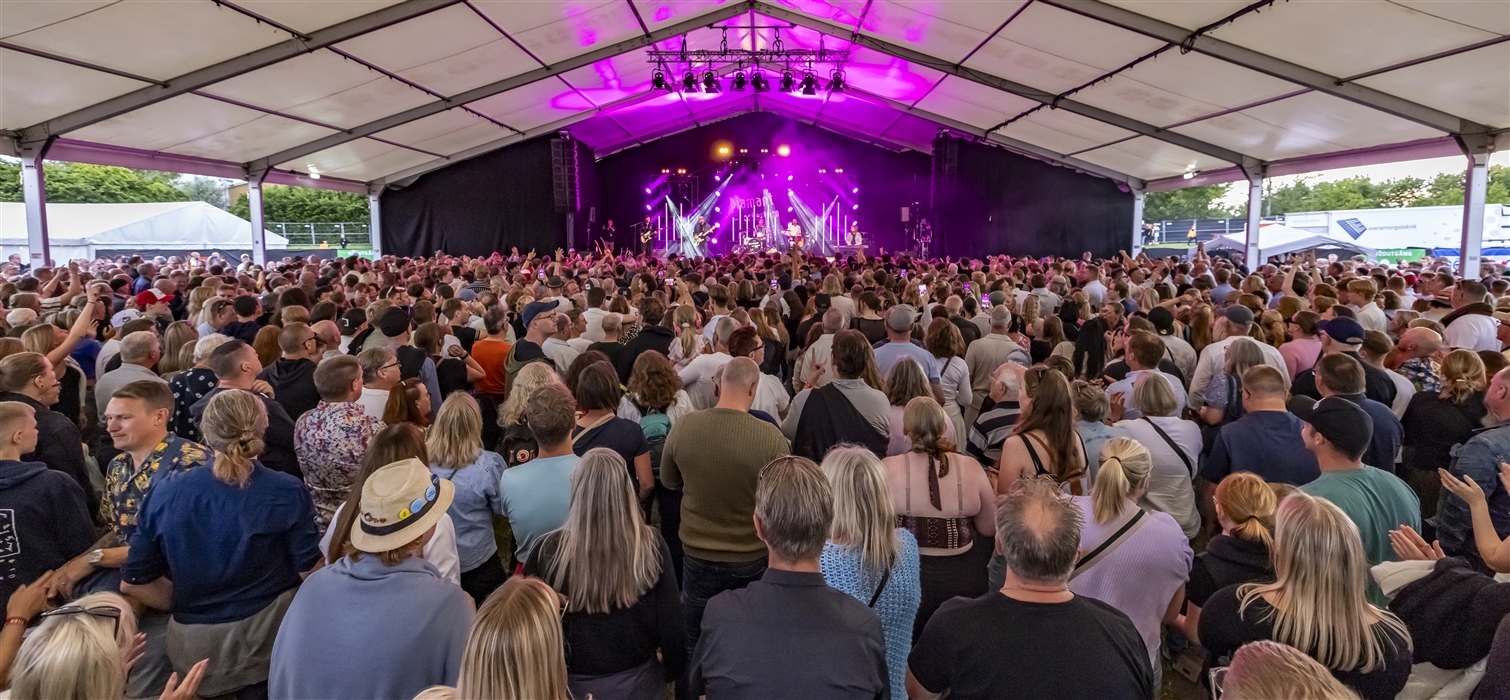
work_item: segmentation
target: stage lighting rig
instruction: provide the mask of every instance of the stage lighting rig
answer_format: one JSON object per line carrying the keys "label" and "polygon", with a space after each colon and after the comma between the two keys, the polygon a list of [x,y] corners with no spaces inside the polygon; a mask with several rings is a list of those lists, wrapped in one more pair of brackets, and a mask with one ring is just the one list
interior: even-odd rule
{"label": "stage lighting rig", "polygon": [[710,70],[705,72],[702,77],[703,92],[711,94],[717,94],[720,90],[719,84],[714,73]]}
{"label": "stage lighting rig", "polygon": [[731,82],[731,89],[736,92],[744,92],[747,81],[746,75],[742,70],[736,73]]}
{"label": "stage lighting rig", "polygon": [[653,73],[652,82],[652,89],[656,91],[672,91],[672,87],[667,80],[665,74],[662,70],[658,69]]}
{"label": "stage lighting rig", "polygon": [[794,74],[789,69],[783,72],[779,88],[779,91],[783,93],[790,93],[793,91],[795,84],[795,79]]}
{"label": "stage lighting rig", "polygon": [[770,87],[769,83],[763,73],[763,72],[757,69],[752,74],[750,78],[750,85],[755,93],[764,93],[769,91]]}
{"label": "stage lighting rig", "polygon": [[841,93],[845,90],[846,84],[846,79],[843,71],[837,69],[831,72],[830,79],[825,89],[830,93],[837,92]]}
{"label": "stage lighting rig", "polygon": [[815,96],[818,88],[818,82],[815,74],[811,71],[807,71],[804,76],[800,84],[801,94],[808,96]]}
{"label": "stage lighting rig", "polygon": [[[796,28],[791,24],[782,25],[744,26],[715,26],[711,28],[722,30],[723,38],[718,49],[689,49],[684,35],[680,49],[647,49],[646,54],[650,61],[662,67],[666,65],[710,66],[734,64],[738,67],[750,66],[759,67],[762,63],[772,66],[831,64],[837,66],[848,61],[850,52],[846,49],[835,50],[824,47],[821,38],[818,49],[787,48],[780,36],[780,30]],[[728,29],[745,30],[774,29],[774,39],[764,48],[740,48],[737,43],[731,48],[727,38]]]}
{"label": "stage lighting rig", "polygon": [[696,92],[698,89],[698,83],[695,74],[689,70],[684,74],[682,82],[682,92]]}

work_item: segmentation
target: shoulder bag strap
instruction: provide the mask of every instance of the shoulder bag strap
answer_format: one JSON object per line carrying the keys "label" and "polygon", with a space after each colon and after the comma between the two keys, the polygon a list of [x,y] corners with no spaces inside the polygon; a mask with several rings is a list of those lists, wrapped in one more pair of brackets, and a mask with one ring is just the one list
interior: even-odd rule
{"label": "shoulder bag strap", "polygon": [[1190,459],[1172,438],[1161,428],[1148,417],[1144,416],[1142,420],[1146,421],[1180,458],[1186,467],[1190,475],[1194,478],[1194,470]]}
{"label": "shoulder bag strap", "polygon": [[581,438],[591,431],[603,425],[615,417],[613,412],[602,417],[591,425],[582,429],[571,441],[572,445],[576,445]]}
{"label": "shoulder bag strap", "polygon": [[889,580],[891,571],[889,568],[884,574],[877,588],[869,602],[867,607],[874,608],[886,586]]}
{"label": "shoulder bag strap", "polygon": [[1074,579],[1114,551],[1119,546],[1130,538],[1147,520],[1147,513],[1140,508],[1136,508],[1132,517],[1117,530],[1077,561],[1076,566],[1071,575],[1070,580]]}

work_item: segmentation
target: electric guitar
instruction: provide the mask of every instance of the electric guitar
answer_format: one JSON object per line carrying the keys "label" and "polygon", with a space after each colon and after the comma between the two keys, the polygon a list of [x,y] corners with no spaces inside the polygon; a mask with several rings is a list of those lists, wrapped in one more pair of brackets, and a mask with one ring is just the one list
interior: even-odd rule
{"label": "electric guitar", "polygon": [[699,231],[694,232],[693,236],[693,240],[696,245],[701,245],[708,237],[712,231],[712,228],[705,227]]}
{"label": "electric guitar", "polygon": [[640,239],[641,243],[649,242],[653,237],[656,232],[652,229],[647,229],[641,234]]}

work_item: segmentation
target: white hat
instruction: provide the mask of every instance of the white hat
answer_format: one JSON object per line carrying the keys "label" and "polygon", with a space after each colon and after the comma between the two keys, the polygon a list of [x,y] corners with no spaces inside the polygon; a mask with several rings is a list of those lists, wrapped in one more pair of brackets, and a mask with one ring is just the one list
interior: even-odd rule
{"label": "white hat", "polygon": [[9,325],[13,327],[29,326],[35,323],[38,319],[38,314],[30,308],[21,307],[13,309],[7,315],[6,320]]}
{"label": "white hat", "polygon": [[359,514],[350,533],[351,544],[359,551],[377,553],[393,550],[412,542],[436,524],[446,512],[454,499],[454,485],[448,480],[439,479],[417,458],[409,458],[380,468],[369,476],[362,488]]}

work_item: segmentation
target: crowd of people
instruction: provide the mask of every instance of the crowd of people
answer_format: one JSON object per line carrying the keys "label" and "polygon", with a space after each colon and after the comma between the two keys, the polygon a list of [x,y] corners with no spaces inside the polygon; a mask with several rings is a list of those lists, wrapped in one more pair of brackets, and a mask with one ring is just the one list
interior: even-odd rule
{"label": "crowd of people", "polygon": [[1510,560],[1510,276],[1494,265],[1465,278],[1437,259],[1392,265],[1301,256],[1250,266],[1238,255],[921,259],[903,253],[828,259],[795,254],[666,259],[604,250],[473,257],[289,259],[263,267],[211,257],[99,260],[51,268],[0,267],[0,589],[9,602],[0,641],[0,682],[16,700],[438,698],[1158,698],[1177,673],[1224,698],[1510,698]]}

